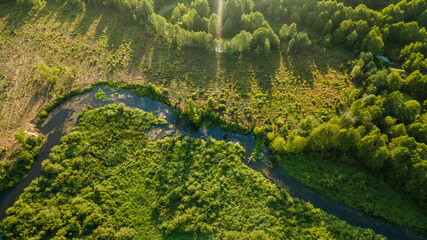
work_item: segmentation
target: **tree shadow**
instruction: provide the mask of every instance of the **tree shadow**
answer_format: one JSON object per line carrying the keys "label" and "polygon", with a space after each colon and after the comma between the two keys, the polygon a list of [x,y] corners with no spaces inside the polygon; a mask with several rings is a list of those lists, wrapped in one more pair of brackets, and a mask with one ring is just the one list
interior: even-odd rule
{"label": "tree shadow", "polygon": [[189,88],[194,90],[197,89],[202,92],[200,98],[205,100],[208,95],[202,94],[205,92],[213,94],[219,94],[225,90],[237,92],[241,95],[252,93],[252,85],[257,83],[263,92],[270,93],[272,86],[272,79],[274,79],[277,69],[280,63],[280,52],[272,52],[267,60],[265,55],[259,56],[254,56],[250,53],[229,56],[224,53],[210,52],[203,50],[191,48],[187,48],[177,49],[177,47],[168,45],[161,40],[154,40],[153,43],[145,47],[144,50],[139,52],[140,65],[144,70],[144,74],[150,82],[160,82],[167,86],[173,81],[180,82],[186,82]]}
{"label": "tree shadow", "polygon": [[[49,84],[34,82],[32,82],[32,96],[30,100],[27,103],[25,107],[23,112],[31,112],[40,103],[40,99],[43,99],[42,105],[48,103],[50,89],[54,87],[49,85]],[[40,88],[40,84],[45,85],[41,87]]]}
{"label": "tree shadow", "polygon": [[[85,9],[85,13],[83,17],[77,26],[74,30],[74,33],[79,34],[86,34],[88,31],[91,25],[94,23],[95,19],[97,19],[101,16],[100,15],[95,13],[92,11]],[[87,8],[91,8],[91,6],[87,6]]]}
{"label": "tree shadow", "polygon": [[265,55],[255,56],[252,54],[246,57],[248,63],[254,74],[257,85],[261,88],[262,92],[266,94],[270,94],[273,86],[272,83],[274,80],[281,61],[281,54],[279,50],[275,50],[270,52],[270,53],[267,59]]}
{"label": "tree shadow", "polygon": [[324,49],[316,48],[313,50],[311,55],[309,56],[312,62],[316,64],[318,72],[322,74],[327,74],[331,69],[337,71],[343,71],[348,67],[347,64],[353,57],[353,53],[348,50],[344,48],[338,47],[328,48]]}
{"label": "tree shadow", "polygon": [[1,31],[3,32],[10,31],[10,34],[14,35],[16,30],[20,29],[26,22],[27,20],[31,18],[30,14],[29,14],[31,10],[30,8],[21,8],[17,7],[15,3],[11,2],[3,4],[0,4],[1,11],[0,9],[0,18],[2,18],[6,17],[4,26],[2,30]]}
{"label": "tree shadow", "polygon": [[[7,16],[5,21],[5,25],[1,32],[10,31],[12,34],[26,24],[34,24],[42,18],[48,17],[49,18],[54,18],[61,23],[60,26],[65,22],[69,22],[74,21],[77,16],[78,12],[76,12],[79,8],[75,6],[72,6],[66,2],[47,1],[45,5],[37,8],[25,7],[17,7],[15,3],[4,4],[2,8],[7,11],[0,11],[0,17],[3,17]],[[46,27],[43,29],[44,31]]]}
{"label": "tree shadow", "polygon": [[[85,8],[83,4],[81,3],[74,3],[74,4],[68,1],[65,2],[53,3],[50,5],[55,13],[55,21],[59,23],[56,27],[58,28],[62,28],[64,24],[69,24],[75,22],[81,12],[85,12]],[[83,20],[79,20],[79,25],[82,24]],[[75,29],[73,32],[73,37],[75,33]]]}
{"label": "tree shadow", "polygon": [[[264,54],[255,57],[254,51],[230,57],[223,53],[212,52],[191,48],[180,48],[170,45],[163,40],[147,36],[145,25],[126,21],[115,11],[110,9],[98,8],[89,4],[80,9],[63,2],[49,2],[35,15],[21,10],[17,11],[18,15],[10,14],[6,17],[9,28],[20,27],[26,20],[35,22],[42,17],[54,18],[57,26],[72,22],[71,38],[81,35],[93,34],[89,37],[95,39],[101,50],[105,47],[105,51],[114,56],[123,44],[128,44],[131,52],[126,60],[125,71],[130,76],[139,76],[146,82],[150,82],[169,88],[173,82],[185,83],[187,88],[177,89],[184,92],[187,97],[192,97],[195,93],[197,98],[206,100],[209,95],[219,94],[225,91],[230,91],[241,96],[247,96],[253,92],[253,86],[265,94],[271,94],[273,89],[279,83],[275,82],[278,78],[290,78],[291,80],[285,82],[297,85],[303,84],[313,87],[313,83],[316,79],[316,74],[327,74],[330,69],[339,69],[342,58],[335,58],[336,52],[328,50],[324,53],[316,48],[313,53],[305,54],[300,53],[286,56],[276,49],[272,49],[267,59]],[[285,66],[287,73],[281,76],[277,73]],[[6,15],[5,11],[0,10],[0,14]]]}
{"label": "tree shadow", "polygon": [[122,42],[126,37],[130,41],[132,41],[132,37],[129,32],[129,28],[125,27],[125,25],[120,18],[118,22],[116,22],[110,18],[105,13],[101,15],[95,31],[95,38],[101,37],[105,35],[106,39],[106,47],[114,52],[116,52],[120,47]]}
{"label": "tree shadow", "polygon": [[309,56],[296,53],[291,55],[283,55],[283,63],[290,72],[289,81],[291,84],[298,85],[304,84],[309,86],[312,88],[314,84],[315,77],[313,73],[317,70],[315,66],[317,66],[314,60]]}
{"label": "tree shadow", "polygon": [[[308,53],[299,53],[291,55],[286,55],[277,50],[272,50],[268,59],[264,55],[260,56],[255,56],[252,52],[233,56],[227,56],[226,54],[213,52],[209,53],[203,50],[186,48],[178,49],[174,46],[170,46],[162,40],[155,40],[138,53],[139,56],[136,61],[140,61],[139,65],[144,69],[144,74],[150,82],[163,84],[167,87],[173,80],[180,82],[186,82],[190,89],[218,94],[226,90],[230,90],[243,95],[252,93],[252,86],[256,85],[259,90],[265,94],[270,94],[276,83],[272,83],[279,78],[285,78],[287,84],[300,85],[313,88],[316,80],[318,80],[319,75],[325,75],[329,74],[330,70],[341,71],[343,63],[345,64],[345,57],[341,56],[337,57],[336,52],[327,50],[326,55],[316,51]],[[285,68],[287,75],[282,75],[278,74],[280,68]],[[206,95],[200,98],[206,98]]]}

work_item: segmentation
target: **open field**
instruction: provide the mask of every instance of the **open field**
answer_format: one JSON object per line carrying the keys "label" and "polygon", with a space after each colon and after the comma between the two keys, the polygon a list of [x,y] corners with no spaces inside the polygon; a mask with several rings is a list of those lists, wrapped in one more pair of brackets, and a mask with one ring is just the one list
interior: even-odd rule
{"label": "open field", "polygon": [[[340,65],[349,58],[339,51],[328,50],[324,53],[317,49],[316,54],[308,55],[303,54],[292,57],[274,52],[269,59],[260,61],[258,57],[244,56],[231,58],[222,54],[208,53],[195,49],[176,49],[148,35],[141,26],[130,25],[120,20],[119,16],[113,12],[86,7],[77,8],[63,3],[53,3],[49,2],[41,9],[28,11],[18,10],[12,5],[4,5],[0,11],[0,57],[3,89],[2,90],[0,128],[0,146],[9,149],[14,145],[13,136],[19,127],[29,129],[38,111],[58,94],[62,94],[75,87],[84,87],[98,80],[111,79],[116,81],[135,82],[151,82],[170,89],[171,95],[183,105],[186,99],[191,97],[198,103],[206,101],[211,98],[227,106],[227,111],[224,115],[247,126],[260,125],[271,122],[267,119],[279,119],[297,122],[306,115],[315,112],[329,111],[335,100],[352,86],[340,69]],[[49,67],[47,71],[41,67],[42,63]],[[56,81],[49,81],[51,75]]]}

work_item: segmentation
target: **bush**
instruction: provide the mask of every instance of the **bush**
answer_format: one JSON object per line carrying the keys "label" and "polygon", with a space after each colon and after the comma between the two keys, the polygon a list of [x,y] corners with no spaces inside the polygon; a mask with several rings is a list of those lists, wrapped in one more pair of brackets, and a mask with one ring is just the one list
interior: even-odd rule
{"label": "bush", "polygon": [[[15,135],[16,138],[21,145],[22,149],[20,150],[10,158],[0,164],[0,192],[1,192],[11,187],[17,183],[22,175],[30,168],[34,160],[40,151],[40,147],[43,141],[44,136],[40,133],[37,137],[31,136],[25,138],[24,131],[21,127]],[[1,153],[5,154],[7,149],[2,149]]]}
{"label": "bush", "polygon": [[286,148],[286,152],[293,153],[297,154],[303,152],[307,145],[307,141],[305,137],[297,136],[296,136],[290,141],[288,141]]}
{"label": "bush", "polygon": [[279,137],[274,138],[274,139],[270,145],[270,146],[274,152],[280,153],[284,153],[286,149],[286,142],[284,138],[279,136]]}
{"label": "bush", "polygon": [[55,85],[58,79],[58,75],[61,71],[62,70],[58,67],[50,67],[43,62],[44,63],[39,64],[38,67],[41,71],[42,76],[49,84],[54,85]]}
{"label": "bush", "polygon": [[256,126],[253,131],[256,136],[260,136],[261,132],[262,134],[262,129]]}

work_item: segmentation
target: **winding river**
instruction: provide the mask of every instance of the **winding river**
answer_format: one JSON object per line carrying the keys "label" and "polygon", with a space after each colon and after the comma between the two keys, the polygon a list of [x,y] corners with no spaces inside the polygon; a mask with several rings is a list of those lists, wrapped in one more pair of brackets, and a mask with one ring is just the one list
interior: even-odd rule
{"label": "winding river", "polygon": [[[47,137],[46,141],[41,150],[37,160],[18,184],[0,195],[0,221],[6,217],[6,209],[12,206],[27,186],[36,178],[42,174],[41,162],[48,157],[53,146],[60,144],[60,138],[70,132],[72,128],[78,124],[78,114],[89,105],[94,108],[113,103],[123,103],[130,107],[137,108],[149,112],[160,118],[166,119],[168,124],[154,128],[147,133],[147,137],[151,140],[158,139],[177,134],[205,140],[210,137],[215,139],[233,142],[245,148],[246,165],[262,174],[279,187],[286,188],[291,196],[310,202],[313,206],[336,216],[354,226],[373,229],[377,233],[384,235],[389,239],[427,239],[427,233],[420,233],[392,224],[388,223],[381,219],[375,218],[359,210],[349,207],[342,202],[332,200],[304,186],[275,166],[270,162],[271,156],[267,147],[262,147],[263,158],[255,161],[248,161],[256,145],[252,134],[246,135],[234,132],[225,131],[219,128],[210,129],[202,127],[198,128],[175,115],[170,106],[146,97],[139,97],[128,90],[116,91],[100,86],[84,94],[72,98],[55,109],[39,130]],[[95,98],[95,94],[101,88],[106,94],[106,99],[100,100]]]}

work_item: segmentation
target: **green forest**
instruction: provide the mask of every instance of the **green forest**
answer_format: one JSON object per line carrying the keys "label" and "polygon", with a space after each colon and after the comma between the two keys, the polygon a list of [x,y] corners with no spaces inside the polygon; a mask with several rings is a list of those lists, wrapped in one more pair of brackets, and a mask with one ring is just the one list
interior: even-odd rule
{"label": "green forest", "polygon": [[[179,116],[199,126],[218,127],[243,133],[253,132],[260,147],[264,143],[270,148],[279,167],[303,184],[321,194],[394,224],[423,233],[427,231],[427,1],[423,0],[181,0],[0,0],[0,162],[0,193],[13,187],[31,166],[45,140],[43,134],[27,135],[28,129],[41,125],[53,110],[67,100],[101,85],[131,90],[139,96],[148,96],[170,105]],[[1,224],[1,234],[7,238],[36,239],[67,238],[152,238],[273,239],[296,238],[373,239],[379,237],[370,230],[357,229],[289,195],[243,165],[242,149],[232,144],[175,137],[148,143],[143,133],[153,125],[165,123],[150,114],[120,106],[85,111],[78,127],[62,139],[62,145],[55,148],[49,159],[43,162],[43,173],[20,197]],[[96,98],[104,98],[100,91]]]}
{"label": "green forest", "polygon": [[284,189],[280,191],[259,173],[250,169],[243,164],[243,149],[235,144],[212,140],[206,141],[176,136],[150,142],[145,137],[145,131],[153,126],[166,123],[149,113],[128,108],[123,103],[85,111],[78,127],[62,138],[62,144],[54,148],[49,160],[43,162],[44,175],[33,182],[12,208],[8,209],[8,216],[1,224],[1,233],[8,239],[70,239],[74,238],[99,239],[280,239],[288,238],[301,239],[323,238],[348,239],[383,239],[370,230],[364,230],[353,227],[317,209],[311,205],[289,196]]}

